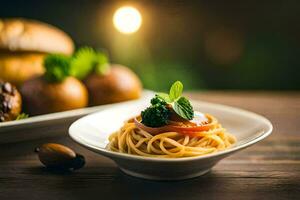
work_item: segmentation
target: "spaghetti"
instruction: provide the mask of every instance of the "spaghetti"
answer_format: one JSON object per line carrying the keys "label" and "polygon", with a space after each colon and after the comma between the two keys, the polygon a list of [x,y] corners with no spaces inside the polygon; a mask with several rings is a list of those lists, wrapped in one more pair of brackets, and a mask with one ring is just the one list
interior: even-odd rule
{"label": "spaghetti", "polygon": [[134,119],[128,120],[121,129],[114,133],[109,138],[109,143],[107,148],[113,151],[118,152],[149,157],[176,158],[184,157],[199,156],[223,150],[229,147],[236,142],[236,138],[225,130],[213,115],[205,114],[206,120],[205,125],[206,129],[194,131],[193,134],[184,133],[179,131],[175,131],[172,129],[169,130],[159,129],[163,131],[156,133],[151,133],[139,127]]}

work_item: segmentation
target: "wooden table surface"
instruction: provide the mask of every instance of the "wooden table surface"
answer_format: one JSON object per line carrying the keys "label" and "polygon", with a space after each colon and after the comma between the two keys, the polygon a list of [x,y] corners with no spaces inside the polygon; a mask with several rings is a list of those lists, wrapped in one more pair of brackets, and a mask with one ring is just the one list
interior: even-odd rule
{"label": "wooden table surface", "polygon": [[[99,199],[188,199],[300,199],[300,92],[192,92],[187,95],[196,99],[236,106],[256,112],[265,116],[270,119],[274,126],[273,134],[263,141],[247,149],[233,155],[223,160],[213,168],[211,172],[201,177],[188,180],[172,182],[161,182],[149,181],[130,177],[122,173],[112,161],[82,148],[71,141],[68,137],[52,138],[14,144],[1,145],[0,150],[0,199],[37,199],[41,200],[50,199],[60,200],[75,199],[89,199],[93,197]],[[33,151],[34,147],[45,142],[56,142],[68,145],[86,157],[87,163],[83,169],[75,172],[62,174],[50,172],[42,167]]]}

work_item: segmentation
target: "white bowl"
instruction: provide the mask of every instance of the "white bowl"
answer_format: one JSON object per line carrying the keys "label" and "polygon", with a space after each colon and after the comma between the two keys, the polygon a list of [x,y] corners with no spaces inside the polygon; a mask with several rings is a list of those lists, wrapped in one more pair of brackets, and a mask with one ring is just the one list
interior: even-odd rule
{"label": "white bowl", "polygon": [[243,149],[262,140],[272,132],[272,125],[269,120],[257,114],[240,109],[222,105],[198,101],[192,102],[195,110],[205,113],[209,113],[217,117],[223,126],[237,138],[237,143],[225,150],[219,152],[196,157],[178,158],[153,158],[138,156],[115,152],[106,149],[109,135],[120,128],[127,119],[136,115],[149,104],[149,102],[131,103],[124,106],[118,106],[86,116],[74,122],[69,129],[69,134],[74,141],[87,148],[95,152],[108,157],[115,161],[121,170],[127,174],[137,177],[148,179],[161,180],[178,180],[196,177],[204,174],[210,170],[217,162],[233,153]]}

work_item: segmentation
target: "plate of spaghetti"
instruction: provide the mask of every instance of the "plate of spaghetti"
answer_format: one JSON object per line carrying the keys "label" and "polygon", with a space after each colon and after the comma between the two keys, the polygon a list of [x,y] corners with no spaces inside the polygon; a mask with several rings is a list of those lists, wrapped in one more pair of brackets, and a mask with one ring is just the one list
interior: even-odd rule
{"label": "plate of spaghetti", "polygon": [[72,139],[81,145],[91,150],[114,160],[121,170],[127,174],[142,178],[160,180],[177,180],[190,178],[202,175],[209,171],[218,161],[237,151],[245,148],[267,137],[272,131],[272,124],[264,117],[254,113],[240,109],[222,105],[199,101],[191,101],[182,95],[183,87],[181,81],[176,81],[171,87],[169,93],[157,93],[148,101],[139,102],[139,103],[134,102],[118,106],[86,116],[73,123],[69,129],[69,133]]}

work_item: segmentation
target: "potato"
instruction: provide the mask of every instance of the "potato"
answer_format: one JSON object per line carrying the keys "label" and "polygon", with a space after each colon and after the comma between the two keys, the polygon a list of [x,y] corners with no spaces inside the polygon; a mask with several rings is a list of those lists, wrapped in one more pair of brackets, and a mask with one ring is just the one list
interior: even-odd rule
{"label": "potato", "polygon": [[134,72],[133,72],[128,68],[124,66],[118,65],[112,65],[109,72],[105,75],[101,75],[94,73],[90,74],[84,81],[89,93],[89,99],[90,105],[99,105],[113,103],[118,102],[135,99],[139,98],[141,94],[142,87],[141,83],[139,79]]}
{"label": "potato", "polygon": [[38,77],[27,81],[22,85],[21,90],[20,89],[23,98],[24,108],[25,112],[34,115],[49,113],[64,111],[74,109],[81,108],[85,107],[88,103],[88,96],[87,91],[84,85],[78,80],[72,77],[67,77],[64,81],[60,82],[48,82],[42,77]]}

